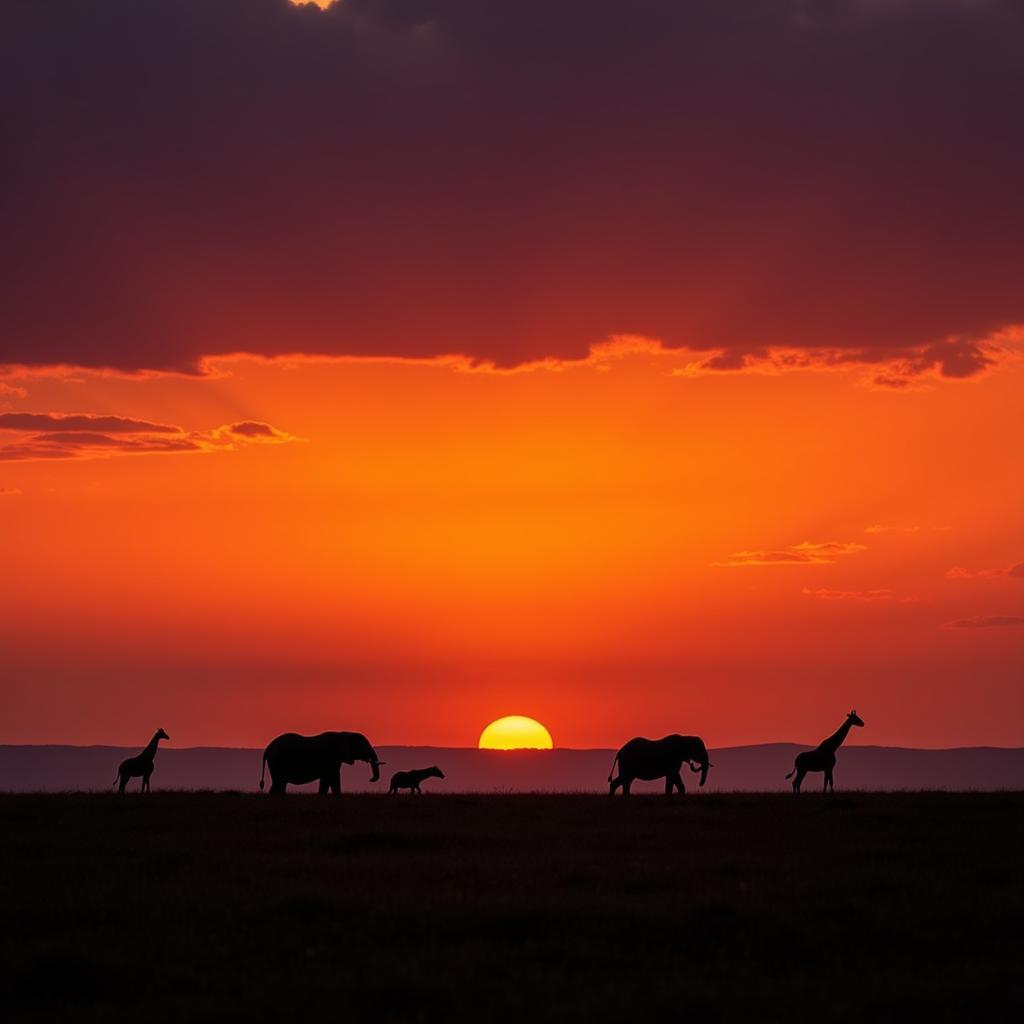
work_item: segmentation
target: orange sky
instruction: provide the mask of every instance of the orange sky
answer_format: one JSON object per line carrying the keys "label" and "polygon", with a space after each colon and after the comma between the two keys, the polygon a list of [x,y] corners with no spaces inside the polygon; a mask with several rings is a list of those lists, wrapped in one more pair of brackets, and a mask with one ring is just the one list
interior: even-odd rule
{"label": "orange sky", "polygon": [[[865,386],[865,369],[691,374],[693,355],[641,350],[574,367],[499,374],[425,363],[350,360],[226,361],[209,378],[28,375],[9,381],[0,412],[31,408],[144,419],[197,433],[248,420],[270,423],[291,441],[187,452],[6,462],[0,472],[6,587],[0,637],[5,652],[0,711],[4,742],[129,742],[160,722],[180,744],[259,744],[282,729],[360,728],[379,743],[474,744],[482,726],[500,714],[527,713],[547,725],[559,746],[613,745],[636,733],[698,732],[712,745],[817,738],[851,705],[868,721],[862,742],[923,745],[1024,743],[1020,672],[1024,647],[1024,579],[1001,573],[1023,559],[1024,453],[1008,439],[1021,436],[1024,365],[1015,357],[977,379],[893,391]],[[942,628],[976,616],[1010,617],[1005,625]],[[956,566],[986,576],[945,578]]]}

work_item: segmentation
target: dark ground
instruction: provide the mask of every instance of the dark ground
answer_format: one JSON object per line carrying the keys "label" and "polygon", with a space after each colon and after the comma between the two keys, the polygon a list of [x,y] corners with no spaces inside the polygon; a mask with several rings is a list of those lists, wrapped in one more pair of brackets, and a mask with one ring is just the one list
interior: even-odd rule
{"label": "dark ground", "polygon": [[496,1020],[754,1020],[1009,1020],[1024,1012],[1024,889],[1021,872],[1024,794],[698,795],[670,801],[654,796],[613,800],[596,796],[263,797],[224,793],[155,793],[150,796],[0,795],[0,1010],[10,1020],[294,1020],[309,1010],[330,1021]]}

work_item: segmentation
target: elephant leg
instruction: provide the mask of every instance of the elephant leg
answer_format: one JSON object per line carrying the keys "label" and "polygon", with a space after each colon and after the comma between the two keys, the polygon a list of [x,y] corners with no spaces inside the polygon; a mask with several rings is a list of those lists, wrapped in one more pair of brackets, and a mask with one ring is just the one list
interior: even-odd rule
{"label": "elephant leg", "polygon": [[677,772],[673,781],[676,788],[677,788],[680,795],[685,795],[685,786],[682,780],[681,774]]}
{"label": "elephant leg", "polygon": [[318,791],[319,796],[328,795],[330,783],[328,777],[323,777],[319,780]]}
{"label": "elephant leg", "polygon": [[128,778],[127,776],[123,774],[119,776],[119,794],[123,795],[127,786]]}
{"label": "elephant leg", "polygon": [[610,781],[609,796],[614,796],[615,792],[622,785],[621,778],[617,777]]}
{"label": "elephant leg", "polygon": [[622,788],[624,796],[629,796],[631,787],[632,779],[630,778],[622,778]]}
{"label": "elephant leg", "polygon": [[331,779],[329,788],[333,795],[337,796],[341,794],[341,789],[340,766],[335,772],[333,778]]}
{"label": "elephant leg", "polygon": [[282,795],[286,793],[286,782],[277,782],[272,779],[270,789],[269,791],[270,795]]}

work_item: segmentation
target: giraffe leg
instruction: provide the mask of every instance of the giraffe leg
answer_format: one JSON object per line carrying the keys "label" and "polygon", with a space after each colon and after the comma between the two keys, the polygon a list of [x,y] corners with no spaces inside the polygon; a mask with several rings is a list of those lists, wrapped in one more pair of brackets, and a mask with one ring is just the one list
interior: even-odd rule
{"label": "giraffe leg", "polygon": [[799,793],[802,781],[806,773],[804,770],[798,769],[792,785],[795,793]]}
{"label": "giraffe leg", "polygon": [[827,769],[825,776],[825,783],[828,790],[834,791],[834,782],[832,769]]}

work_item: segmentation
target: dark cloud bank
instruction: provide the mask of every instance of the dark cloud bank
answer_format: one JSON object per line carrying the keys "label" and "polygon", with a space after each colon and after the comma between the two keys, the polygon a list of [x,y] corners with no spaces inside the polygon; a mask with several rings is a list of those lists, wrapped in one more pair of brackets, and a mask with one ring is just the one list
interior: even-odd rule
{"label": "dark cloud bank", "polygon": [[6,156],[0,167],[6,269],[0,280],[0,363],[197,371],[203,355],[230,352],[426,356],[455,352],[505,367],[544,357],[577,359],[610,334],[638,334],[709,350],[710,368],[740,368],[775,346],[827,353],[822,359],[901,360],[906,375],[971,376],[992,358],[977,340],[1024,317],[1019,244],[1024,231],[1019,172],[1024,163],[1024,7],[1010,0],[824,0],[450,2],[350,0],[325,12],[276,0],[11,0],[0,12],[0,87]]}

